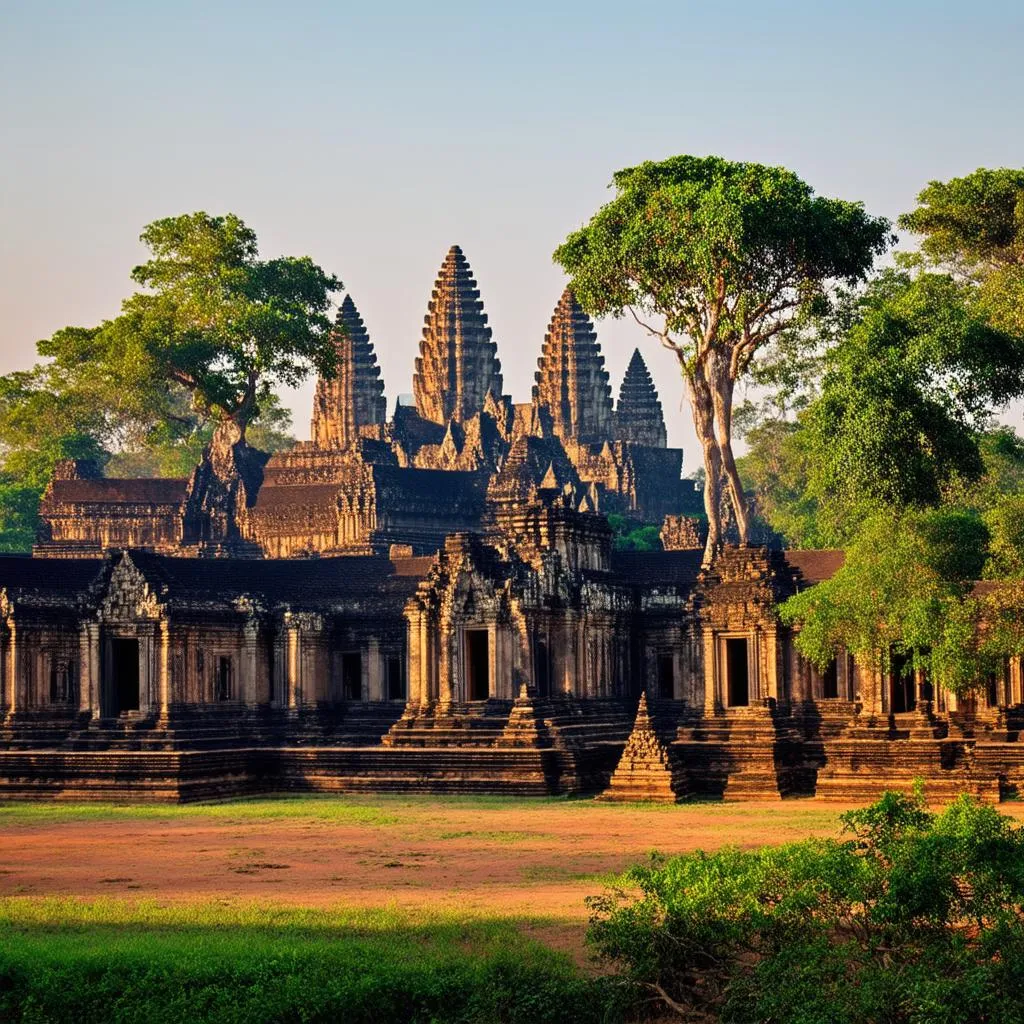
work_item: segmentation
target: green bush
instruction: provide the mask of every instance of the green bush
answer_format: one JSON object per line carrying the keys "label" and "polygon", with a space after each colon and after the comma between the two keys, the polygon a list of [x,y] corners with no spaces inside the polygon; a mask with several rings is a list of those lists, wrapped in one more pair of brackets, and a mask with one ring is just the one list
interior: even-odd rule
{"label": "green bush", "polygon": [[590,900],[593,916],[588,938],[601,956],[617,964],[634,992],[649,994],[687,1019],[800,1024],[950,1024],[1024,1021],[1024,831],[994,809],[963,796],[939,815],[926,812],[920,799],[887,792],[873,807],[843,815],[845,839],[811,841],[753,851],[730,849],[659,860],[628,874],[639,891],[612,890]]}
{"label": "green bush", "polygon": [[622,515],[614,513],[607,516],[607,520],[613,531],[613,546],[615,550],[624,551],[655,551],[662,550],[659,525],[639,524]]}

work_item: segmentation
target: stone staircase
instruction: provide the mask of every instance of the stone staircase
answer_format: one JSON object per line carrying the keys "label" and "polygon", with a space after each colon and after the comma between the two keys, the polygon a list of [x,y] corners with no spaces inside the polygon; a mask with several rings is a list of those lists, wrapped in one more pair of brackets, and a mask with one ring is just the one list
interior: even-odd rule
{"label": "stone staircase", "polygon": [[496,745],[506,726],[513,705],[509,701],[490,700],[483,702],[419,705],[407,705],[406,710],[379,741],[386,747],[443,748],[492,747]]}

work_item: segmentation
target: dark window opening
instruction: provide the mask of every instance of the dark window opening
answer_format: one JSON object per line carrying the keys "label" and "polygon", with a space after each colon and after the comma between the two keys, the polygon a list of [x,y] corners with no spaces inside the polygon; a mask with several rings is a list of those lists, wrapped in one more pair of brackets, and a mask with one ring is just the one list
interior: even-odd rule
{"label": "dark window opening", "polygon": [[342,692],[344,700],[358,701],[362,700],[362,655],[358,652],[342,653],[341,665],[342,675]]}
{"label": "dark window opening", "polygon": [[986,678],[986,694],[988,706],[993,708],[998,706],[999,702],[997,684],[997,674],[994,672],[989,672]]}
{"label": "dark window opening", "polygon": [[232,661],[230,657],[223,656],[219,658],[216,683],[216,700],[221,701],[227,701],[231,700],[233,696],[232,679]]}
{"label": "dark window opening", "polygon": [[673,654],[658,654],[657,661],[657,687],[658,696],[663,699],[674,699],[675,670]]}
{"label": "dark window opening", "polygon": [[140,708],[139,663],[139,643],[137,639],[115,638],[111,640],[111,677],[114,702],[114,713],[119,714],[129,711],[136,711]]}
{"label": "dark window opening", "polygon": [[749,706],[749,679],[748,646],[746,638],[729,638],[725,640],[728,701],[729,706]]}
{"label": "dark window opening", "polygon": [[388,657],[386,664],[387,686],[387,700],[404,700],[406,696],[404,661],[402,657],[394,655]]}
{"label": "dark window opening", "polygon": [[490,695],[489,641],[487,630],[476,629],[466,631],[466,661],[468,680],[468,700],[473,701],[487,700]]}
{"label": "dark window opening", "polygon": [[890,678],[891,693],[892,697],[891,708],[893,713],[902,713],[914,711],[916,707],[915,682],[912,659],[909,654],[898,654],[894,653],[891,657]]}
{"label": "dark window opening", "polygon": [[534,648],[534,680],[537,696],[544,698],[550,696],[550,656],[547,641],[542,638],[536,638]]}
{"label": "dark window opening", "polygon": [[822,696],[827,699],[838,698],[838,662],[834,658],[829,664],[822,674]]}
{"label": "dark window opening", "polygon": [[76,664],[74,660],[66,660],[59,659],[51,661],[50,672],[50,703],[73,703],[76,699]]}

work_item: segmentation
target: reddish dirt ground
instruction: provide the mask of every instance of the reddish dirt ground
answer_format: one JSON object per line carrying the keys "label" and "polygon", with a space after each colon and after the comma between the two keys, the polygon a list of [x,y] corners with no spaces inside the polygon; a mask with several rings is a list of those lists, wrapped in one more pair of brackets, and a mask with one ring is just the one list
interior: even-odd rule
{"label": "reddish dirt ground", "polygon": [[298,802],[286,813],[281,801],[210,808],[175,809],[162,818],[127,810],[108,820],[67,808],[51,816],[14,812],[0,815],[0,895],[145,898],[170,901],[252,900],[303,906],[395,907],[502,917],[546,918],[551,924],[537,927],[538,936],[559,946],[577,946],[588,914],[583,897],[602,891],[606,876],[646,858],[652,850],[674,853],[729,844],[747,847],[836,834],[840,805],[805,802],[682,805],[675,807],[616,806],[590,802],[481,802],[427,798],[393,799],[349,798]]}

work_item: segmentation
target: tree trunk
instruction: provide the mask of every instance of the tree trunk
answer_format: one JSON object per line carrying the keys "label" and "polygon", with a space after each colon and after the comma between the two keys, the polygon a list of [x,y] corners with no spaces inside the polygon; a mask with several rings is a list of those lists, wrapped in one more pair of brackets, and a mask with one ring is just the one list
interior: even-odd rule
{"label": "tree trunk", "polygon": [[714,424],[726,487],[735,514],[740,545],[748,545],[750,540],[749,514],[746,499],[731,445],[731,429],[732,407],[735,382],[728,373],[728,368],[720,362],[723,356],[712,360],[709,366],[709,383],[714,409]]}
{"label": "tree trunk", "polygon": [[709,566],[722,545],[721,498],[722,459],[715,433],[714,406],[711,392],[706,380],[698,373],[687,376],[690,404],[695,430],[702,449],[705,473],[704,504],[708,522],[708,532],[703,561],[703,566]]}

